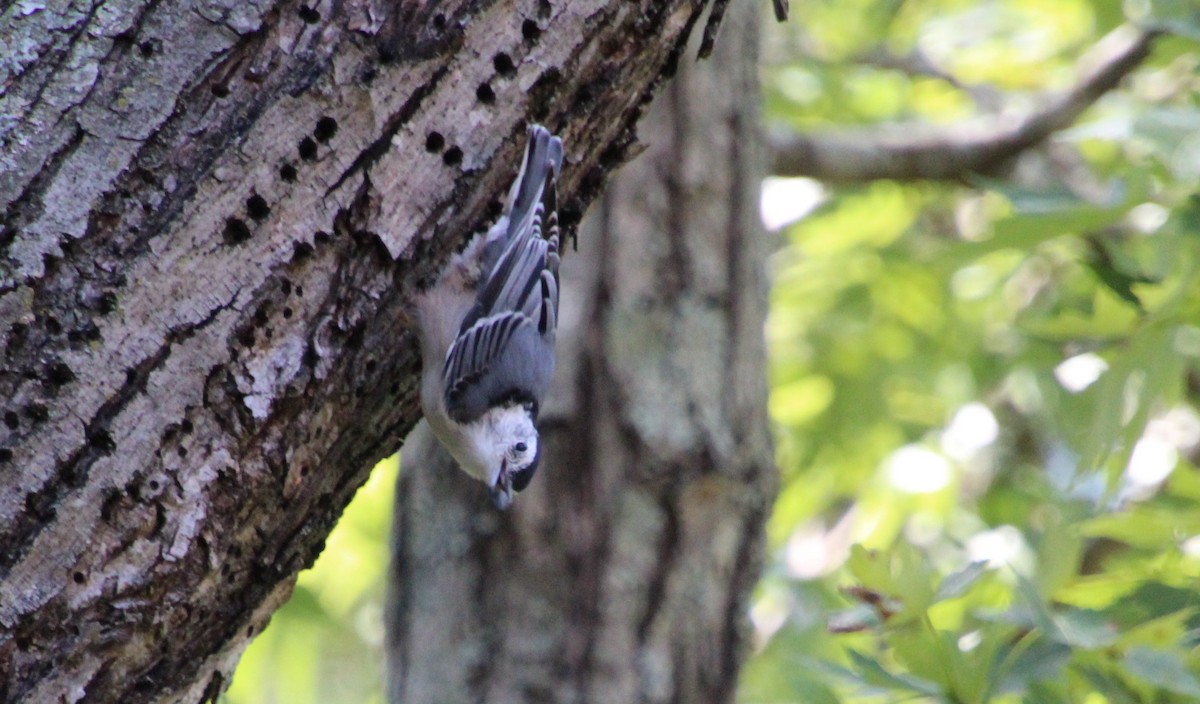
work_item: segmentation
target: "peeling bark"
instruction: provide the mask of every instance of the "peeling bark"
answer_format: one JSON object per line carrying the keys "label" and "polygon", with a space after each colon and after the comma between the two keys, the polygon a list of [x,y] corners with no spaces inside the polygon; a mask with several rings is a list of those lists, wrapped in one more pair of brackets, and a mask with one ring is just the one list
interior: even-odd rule
{"label": "peeling bark", "polygon": [[404,309],[413,289],[496,210],[518,159],[525,122],[541,120],[567,139],[564,221],[573,225],[626,152],[636,119],[664,73],[672,71],[704,0],[422,2],[159,2],[126,0],[103,3],[0,3],[0,502],[0,701],[207,701],[223,689],[242,649],[289,593],[296,572],[313,561],[330,527],[375,460],[394,451],[417,418],[417,354]]}
{"label": "peeling bark", "polygon": [[541,425],[545,451],[539,475],[507,514],[492,510],[482,487],[459,472],[422,426],[406,447],[397,493],[388,621],[389,695],[392,704],[447,702],[731,702],[747,639],[747,598],[760,569],[763,528],[777,483],[767,430],[763,327],[766,310],[765,260],[769,243],[758,222],[757,195],[765,161],[758,125],[757,12],[753,3],[732,3],[712,59],[680,69],[638,128],[648,150],[619,174],[579,233],[580,250],[564,254],[558,366]]}

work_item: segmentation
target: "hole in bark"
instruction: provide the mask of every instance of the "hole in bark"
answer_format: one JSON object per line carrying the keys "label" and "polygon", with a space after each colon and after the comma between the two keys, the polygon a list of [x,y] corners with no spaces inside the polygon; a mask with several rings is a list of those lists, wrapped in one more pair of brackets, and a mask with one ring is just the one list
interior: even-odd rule
{"label": "hole in bark", "polygon": [[150,480],[147,485],[150,491],[155,492],[153,491],[158,491],[160,487],[160,483],[156,480]]}
{"label": "hole in bark", "polygon": [[291,164],[284,164],[280,167],[279,172],[280,178],[287,183],[293,183],[296,181],[298,173],[296,168]]}
{"label": "hole in bark", "polygon": [[377,361],[373,359],[368,360],[365,366],[367,373],[373,373],[377,367]]}
{"label": "hole in bark", "polygon": [[485,211],[486,218],[490,221],[494,221],[499,218],[503,210],[503,205],[501,201],[497,199],[490,201]]}
{"label": "hole in bark", "polygon": [[4,424],[10,429],[16,429],[19,425],[19,416],[15,411],[9,410],[4,413]]}
{"label": "hole in bark", "polygon": [[257,221],[262,221],[270,214],[271,210],[266,200],[260,194],[255,194],[247,199],[246,204],[247,211],[251,218]]}
{"label": "hole in bark", "polygon": [[99,429],[91,432],[88,436],[89,445],[98,450],[106,454],[111,453],[115,448],[115,443],[109,432],[103,429]]}
{"label": "hole in bark", "polygon": [[623,151],[618,145],[611,145],[603,150],[599,158],[599,162],[601,166],[607,169],[612,169],[621,164]]}
{"label": "hole in bark", "polygon": [[177,452],[178,456],[182,458],[186,458],[188,451],[186,447],[181,446],[177,448]]}
{"label": "hole in bark", "polygon": [[32,640],[26,635],[20,635],[15,638],[15,643],[18,649],[22,651],[28,651],[32,646]]}
{"label": "hole in bark", "polygon": [[367,85],[370,86],[378,75],[378,71],[374,67],[368,66],[362,71],[361,78],[362,82]]}
{"label": "hole in bark", "polygon": [[365,337],[365,325],[360,323],[353,329],[346,343],[347,348],[351,350],[357,350],[362,348]]}
{"label": "hole in bark", "polygon": [[281,282],[281,290],[285,296],[290,295],[292,291],[292,282],[288,279],[284,278]]}
{"label": "hole in bark", "polygon": [[106,522],[111,522],[112,518],[122,499],[122,495],[120,491],[114,488],[110,488],[105,493],[105,498],[101,508],[101,519]]}
{"label": "hole in bark", "polygon": [[256,339],[255,332],[253,327],[247,327],[239,333],[237,338],[240,345],[248,348],[254,346]]}
{"label": "hole in bark", "polygon": [[56,513],[52,499],[48,496],[35,492],[31,492],[26,495],[24,503],[26,512],[32,515],[39,520],[45,522],[55,519]]}
{"label": "hole in bark", "polygon": [[299,142],[298,147],[299,154],[302,159],[308,161],[316,160],[317,152],[317,143],[310,137],[305,137]]}
{"label": "hole in bark", "polygon": [[229,96],[230,90],[227,84],[221,83],[214,83],[210,89],[212,94],[219,99],[224,98]]}
{"label": "hole in bark", "polygon": [[8,448],[0,448],[0,463],[6,463],[10,462],[13,456],[12,450]]}
{"label": "hole in bark", "polygon": [[301,297],[304,295],[303,288],[302,286],[296,286],[295,290],[296,292],[297,297]]}
{"label": "hole in bark", "polygon": [[268,321],[268,315],[265,306],[260,306],[254,313],[253,317],[255,325],[259,327],[265,326]]}
{"label": "hole in bark", "polygon": [[35,402],[28,405],[25,409],[26,414],[36,423],[45,422],[49,417],[49,413],[47,408],[44,404]]}
{"label": "hole in bark", "polygon": [[389,394],[393,396],[398,395],[400,387],[398,382],[394,382],[389,388]]}
{"label": "hole in bark", "polygon": [[576,93],[574,100],[574,107],[580,109],[585,109],[590,107],[594,103],[595,97],[592,89],[590,85],[583,85]]}
{"label": "hole in bark", "polygon": [[496,99],[496,95],[494,91],[488,83],[484,82],[477,87],[476,94],[478,100],[482,103],[488,105],[494,104]]}
{"label": "hole in bark", "polygon": [[429,133],[426,140],[425,147],[426,151],[432,153],[440,152],[445,147],[445,140],[442,134],[435,131]]}
{"label": "hole in bark", "polygon": [[47,372],[47,380],[52,384],[56,386],[61,386],[67,384],[75,379],[75,375],[68,365],[61,360],[56,360],[49,365]]}
{"label": "hole in bark", "polygon": [[302,362],[305,367],[314,368],[319,360],[319,356],[311,343],[306,346],[303,356]]}
{"label": "hole in bark", "polygon": [[246,632],[246,637],[249,638],[253,636],[254,634],[254,629],[253,625],[247,627]]}
{"label": "hole in bark", "polygon": [[441,31],[445,29],[447,23],[445,15],[443,13],[439,13],[434,16],[433,21],[433,25],[436,30]]}
{"label": "hole in bark", "polygon": [[293,261],[305,259],[311,256],[315,251],[313,246],[307,242],[301,241],[295,241],[293,244]]}
{"label": "hole in bark", "polygon": [[117,309],[118,299],[114,291],[104,291],[98,300],[97,305],[99,312],[103,314],[109,314],[113,312]]}
{"label": "hole in bark", "polygon": [[44,323],[47,332],[54,335],[61,333],[62,329],[61,323],[53,316],[46,316]]}
{"label": "hole in bark", "polygon": [[516,74],[516,67],[511,57],[507,53],[501,52],[496,54],[493,60],[493,65],[496,72],[505,77],[510,77]]}
{"label": "hole in bark", "polygon": [[8,341],[6,349],[13,350],[18,349],[24,342],[28,327],[25,323],[14,323],[10,328]]}
{"label": "hole in bark", "polygon": [[452,147],[443,154],[443,160],[446,165],[451,166],[455,166],[461,164],[463,157],[463,151],[458,147]]}
{"label": "hole in bark", "polygon": [[283,317],[286,319],[290,319],[293,315],[293,310],[289,307],[285,307],[283,310]]}
{"label": "hole in bark", "polygon": [[75,584],[83,584],[86,580],[85,575],[81,572],[77,571],[73,573],[72,578]]}
{"label": "hole in bark", "polygon": [[156,42],[152,40],[146,40],[139,43],[138,46],[139,54],[144,58],[149,58],[153,56],[156,51]]}
{"label": "hole in bark", "polygon": [[533,19],[526,19],[522,24],[522,35],[528,44],[534,43],[541,37],[541,29]]}
{"label": "hole in bark", "polygon": [[226,242],[232,244],[236,244],[244,242],[250,238],[252,233],[250,229],[245,222],[238,218],[233,217],[229,217],[226,221],[223,235]]}
{"label": "hole in bark", "polygon": [[299,476],[303,478],[307,476],[308,472],[308,466],[302,465],[299,469]]}
{"label": "hole in bark", "polygon": [[314,24],[320,21],[321,17],[320,13],[307,5],[301,5],[299,8],[298,13],[303,22],[310,24]]}
{"label": "hole in bark", "polygon": [[322,244],[328,243],[332,239],[331,234],[327,232],[322,230],[318,230],[314,235],[314,239],[317,243]]}
{"label": "hole in bark", "polygon": [[324,143],[328,142],[338,132],[338,125],[337,120],[329,116],[323,116],[318,120],[313,134],[317,141]]}
{"label": "hole in bark", "polygon": [[190,420],[185,418],[181,421],[180,426],[180,430],[185,434],[191,434],[194,430],[194,425]]}

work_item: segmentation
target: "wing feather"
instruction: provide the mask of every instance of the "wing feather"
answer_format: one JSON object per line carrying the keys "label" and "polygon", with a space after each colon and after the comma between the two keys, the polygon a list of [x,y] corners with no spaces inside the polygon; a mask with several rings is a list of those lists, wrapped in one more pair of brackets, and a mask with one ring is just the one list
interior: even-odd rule
{"label": "wing feather", "polygon": [[561,143],[540,126],[530,129],[530,140],[520,176],[512,191],[506,242],[449,351],[443,369],[447,410],[456,418],[468,420],[505,398],[538,405],[553,369],[553,350],[558,308],[559,235],[556,202],[556,179],[562,156]]}

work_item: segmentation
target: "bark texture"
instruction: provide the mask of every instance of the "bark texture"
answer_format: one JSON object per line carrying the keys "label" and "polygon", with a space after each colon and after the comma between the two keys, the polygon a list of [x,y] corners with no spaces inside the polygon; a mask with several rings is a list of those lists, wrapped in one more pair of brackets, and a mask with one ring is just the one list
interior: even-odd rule
{"label": "bark texture", "polygon": [[730,702],[747,641],[746,597],[758,578],[764,521],[775,492],[776,478],[767,429],[763,329],[766,307],[765,263],[768,245],[758,219],[758,191],[764,164],[758,121],[756,4],[731,4],[712,58],[685,66],[659,96],[638,131],[649,149],[617,176],[579,233],[579,251],[564,253],[558,372],[540,423],[546,449],[540,473],[507,514],[491,510],[484,488],[461,473],[422,425],[405,449],[397,497],[388,617],[389,694],[392,704],[447,702]]}
{"label": "bark texture", "polygon": [[295,573],[314,559],[330,526],[376,459],[393,452],[416,420],[417,353],[403,313],[413,288],[496,211],[519,158],[526,120],[541,120],[567,139],[564,222],[571,225],[625,154],[634,122],[663,73],[672,70],[705,0],[499,0],[288,2],[114,0],[104,3],[0,2],[0,562],[0,701],[207,701],[222,690],[242,649],[290,590]]}

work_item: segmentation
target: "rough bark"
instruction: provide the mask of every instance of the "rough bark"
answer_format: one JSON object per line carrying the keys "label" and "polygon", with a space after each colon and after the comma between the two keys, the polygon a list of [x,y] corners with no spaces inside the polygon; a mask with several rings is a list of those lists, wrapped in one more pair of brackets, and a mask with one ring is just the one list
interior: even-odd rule
{"label": "rough bark", "polygon": [[518,158],[526,120],[542,120],[567,139],[565,222],[576,220],[629,145],[631,126],[663,73],[671,71],[705,0],[502,0],[282,2],[116,0],[103,3],[0,3],[0,467],[0,701],[204,701],[219,693],[244,646],[289,592],[295,573],[313,559],[334,520],[376,459],[393,452],[416,419],[417,356],[403,310],[412,290],[495,211]]}
{"label": "rough bark", "polygon": [[757,119],[757,9],[752,2],[732,4],[713,58],[681,69],[638,128],[647,151],[618,175],[579,232],[579,251],[564,255],[558,369],[541,425],[546,450],[540,473],[507,513],[492,511],[483,488],[459,472],[422,426],[405,447],[397,495],[388,620],[389,694],[392,704],[447,702],[720,702],[731,700],[747,639],[746,601],[760,568],[762,530],[777,483],[767,430],[763,327],[766,308],[765,262],[768,244],[758,221],[757,193],[765,161]]}

